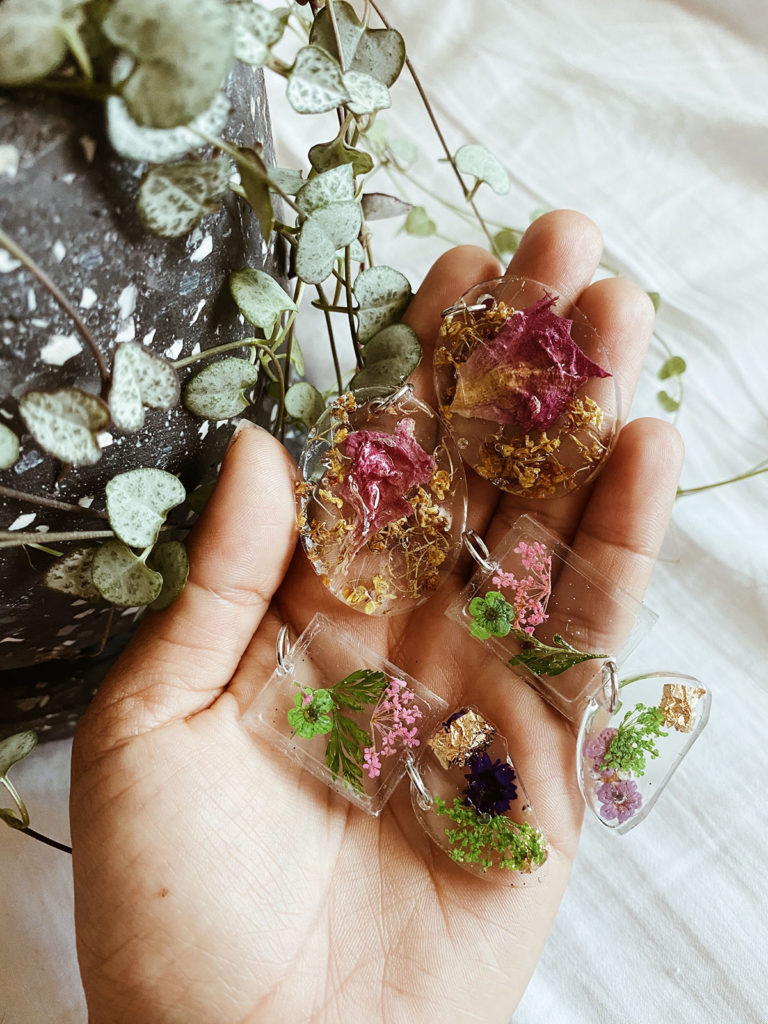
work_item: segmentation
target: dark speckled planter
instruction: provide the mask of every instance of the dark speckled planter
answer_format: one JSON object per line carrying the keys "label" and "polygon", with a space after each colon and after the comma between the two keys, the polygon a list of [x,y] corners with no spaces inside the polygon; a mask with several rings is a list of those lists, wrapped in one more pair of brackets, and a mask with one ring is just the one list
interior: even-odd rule
{"label": "dark speckled planter", "polygon": [[[228,272],[247,264],[276,269],[254,219],[233,195],[185,239],[165,241],[145,235],[135,215],[135,194],[144,166],[117,158],[106,142],[99,107],[27,94],[0,95],[0,225],[25,248],[79,308],[109,363],[115,342],[136,339],[153,351],[176,358],[243,336],[242,321],[228,293]],[[54,495],[66,501],[104,508],[104,483],[115,474],[139,466],[155,466],[179,475],[188,490],[210,477],[222,457],[233,423],[204,423],[178,407],[169,412],[148,411],[144,428],[131,436],[112,430],[103,435],[103,455],[95,466],[70,469],[56,486],[62,465],[40,450],[18,416],[17,398],[29,389],[76,386],[98,393],[100,381],[93,357],[80,344],[70,322],[33,278],[0,249],[0,418],[21,437],[21,455],[16,465],[0,474],[0,483],[23,492]],[[95,657],[107,629],[111,606],[75,600],[40,585],[40,576],[52,558],[34,549],[0,549],[0,737],[24,728],[37,728],[43,739],[70,734],[82,709],[135,626],[136,610],[114,609],[105,650]],[[244,68],[235,73],[228,87],[234,111],[224,136],[242,145],[262,141],[270,159],[271,139],[262,75]],[[0,498],[0,529],[39,530],[43,544],[46,532],[103,528],[104,522]],[[186,512],[176,509],[177,523]]]}

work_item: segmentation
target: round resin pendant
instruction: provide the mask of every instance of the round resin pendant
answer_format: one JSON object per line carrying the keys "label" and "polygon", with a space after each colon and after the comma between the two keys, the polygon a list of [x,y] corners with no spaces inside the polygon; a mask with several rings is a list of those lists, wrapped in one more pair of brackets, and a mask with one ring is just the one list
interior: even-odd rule
{"label": "round resin pendant", "polygon": [[606,350],[596,330],[577,308],[548,287],[531,279],[508,277],[484,282],[467,291],[445,314],[434,356],[434,377],[440,412],[449,424],[465,460],[480,475],[504,491],[531,498],[557,498],[591,481],[611,448],[618,417],[618,394]]}
{"label": "round resin pendant", "polygon": [[350,607],[367,614],[400,613],[429,598],[450,571],[459,552],[466,515],[467,498],[465,477],[457,445],[434,410],[414,397],[408,385],[393,395],[370,388],[341,395],[312,428],[299,461],[302,479],[299,485],[299,527],[304,550],[327,589]]}

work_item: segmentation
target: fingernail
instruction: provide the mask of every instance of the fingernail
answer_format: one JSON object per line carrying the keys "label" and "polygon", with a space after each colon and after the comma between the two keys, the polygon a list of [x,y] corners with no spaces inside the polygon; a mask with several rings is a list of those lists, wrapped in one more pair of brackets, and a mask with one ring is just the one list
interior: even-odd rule
{"label": "fingernail", "polygon": [[238,436],[245,430],[262,430],[256,423],[245,418],[241,418],[237,423],[227,445],[227,453],[235,442]]}

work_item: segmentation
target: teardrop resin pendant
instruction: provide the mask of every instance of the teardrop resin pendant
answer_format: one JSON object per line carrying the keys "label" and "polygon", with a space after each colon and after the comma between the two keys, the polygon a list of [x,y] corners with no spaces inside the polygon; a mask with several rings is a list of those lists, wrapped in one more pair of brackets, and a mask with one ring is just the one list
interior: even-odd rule
{"label": "teardrop resin pendant", "polygon": [[555,498],[571,492],[593,479],[611,448],[618,418],[618,393],[606,350],[595,328],[577,308],[546,285],[527,278],[505,277],[477,284],[445,312],[434,359],[434,377],[440,412],[449,424],[465,460],[480,475],[504,491],[529,498]]}
{"label": "teardrop resin pendant", "polygon": [[459,552],[467,505],[466,481],[457,445],[436,413],[404,387],[394,394],[370,389],[344,394],[330,406],[311,430],[299,461],[302,478],[298,488],[300,506],[298,520],[302,544],[311,564],[331,593],[350,607],[367,614],[401,613],[430,598],[451,570]]}
{"label": "teardrop resin pendant", "polygon": [[698,680],[690,676],[659,672],[629,679],[620,684],[617,708],[611,714],[600,694],[591,700],[585,712],[578,738],[578,775],[580,788],[587,804],[603,824],[620,833],[627,832],[646,817],[663,789],[706,724],[709,717],[711,694]]}
{"label": "teardrop resin pendant", "polygon": [[519,887],[528,884],[547,859],[547,844],[503,736],[475,707],[465,707],[453,713],[427,738],[425,747],[410,765],[412,803],[416,816],[427,833],[450,858],[473,874]]}

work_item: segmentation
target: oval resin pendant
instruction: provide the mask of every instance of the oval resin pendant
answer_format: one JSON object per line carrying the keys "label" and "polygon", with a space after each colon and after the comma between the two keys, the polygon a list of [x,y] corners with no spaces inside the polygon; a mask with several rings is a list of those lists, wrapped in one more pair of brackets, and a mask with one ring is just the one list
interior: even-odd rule
{"label": "oval resin pendant", "polygon": [[302,544],[310,561],[328,590],[350,607],[367,614],[400,613],[430,598],[454,565],[460,547],[467,506],[466,481],[457,445],[436,413],[404,387],[392,396],[371,388],[343,395],[333,402],[311,430],[299,461],[302,478],[298,488],[300,506],[298,520]]}
{"label": "oval resin pendant", "polygon": [[659,672],[627,680],[620,685],[618,705],[612,715],[599,698],[590,701],[583,718],[578,740],[578,775],[580,788],[587,804],[603,824],[620,833],[627,832],[646,817],[666,784],[706,724],[709,717],[711,694],[698,680],[690,676]]}
{"label": "oval resin pendant", "polygon": [[503,736],[475,707],[465,707],[451,714],[428,738],[411,775],[411,793],[414,812],[427,833],[449,857],[471,873],[518,887],[528,884],[547,859],[547,844]]}
{"label": "oval resin pendant", "polygon": [[526,278],[506,277],[476,285],[445,313],[434,357],[434,377],[439,409],[457,439],[463,458],[478,474],[506,492],[530,498],[554,498],[569,493],[593,479],[611,448],[618,418],[618,394],[606,350],[596,330],[577,308],[546,285]]}

